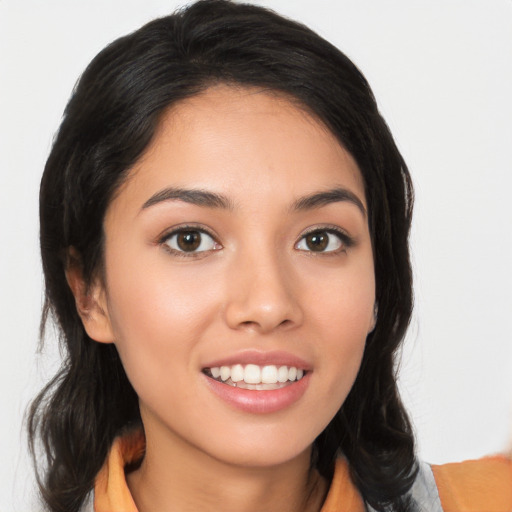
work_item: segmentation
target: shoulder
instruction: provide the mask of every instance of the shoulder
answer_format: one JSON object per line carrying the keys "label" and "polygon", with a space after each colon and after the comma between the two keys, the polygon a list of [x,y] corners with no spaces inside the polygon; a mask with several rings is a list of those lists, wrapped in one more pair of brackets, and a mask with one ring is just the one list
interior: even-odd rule
{"label": "shoulder", "polygon": [[512,508],[512,460],[504,456],[497,456],[480,459],[448,464],[431,466],[437,487],[442,506],[445,512],[455,511],[460,512],[510,512]]}
{"label": "shoulder", "polygon": [[[441,465],[430,465],[424,462],[419,462],[419,472],[409,494],[418,510],[432,512],[512,512],[512,460],[503,456],[495,456],[482,459]],[[346,460],[338,459],[334,475],[322,512],[374,512],[373,508],[364,503],[350,477],[350,472]]]}

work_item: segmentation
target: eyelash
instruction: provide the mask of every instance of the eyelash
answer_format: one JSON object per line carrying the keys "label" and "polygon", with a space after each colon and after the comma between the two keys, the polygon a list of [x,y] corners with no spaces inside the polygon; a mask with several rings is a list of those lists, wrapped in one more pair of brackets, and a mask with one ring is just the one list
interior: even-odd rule
{"label": "eyelash", "polygon": [[322,255],[327,256],[337,255],[346,252],[347,250],[355,245],[355,240],[344,231],[338,227],[329,225],[330,226],[317,226],[309,230],[302,234],[295,246],[296,247],[310,235],[315,234],[325,234],[325,233],[336,236],[341,243],[341,247],[330,251],[316,251],[312,250],[298,249],[312,256]]}
{"label": "eyelash", "polygon": [[[213,251],[219,250],[222,247],[217,240],[215,235],[205,228],[193,225],[185,225],[173,229],[165,234],[158,240],[158,244],[162,246],[166,250],[175,256],[186,258],[197,258],[207,254]],[[186,232],[197,233],[202,235],[206,235],[211,238],[214,244],[220,246],[209,250],[195,251],[184,251],[175,249],[169,246],[169,241],[174,237]],[[203,244],[203,241],[199,242]]]}
{"label": "eyelash", "polygon": [[[173,229],[159,238],[158,243],[167,251],[176,256],[186,258],[198,258],[211,252],[216,251],[222,248],[215,235],[203,227],[192,225],[185,225]],[[299,239],[293,246],[298,250],[313,256],[321,255],[328,256],[336,255],[346,251],[355,244],[355,240],[337,226],[316,226],[302,234]],[[200,251],[187,251],[175,249],[169,245],[169,241],[174,237],[187,232],[203,234],[211,238],[214,244],[218,246],[214,248]],[[341,243],[341,247],[334,250],[326,251],[324,250],[318,251],[303,249],[298,249],[299,244],[305,240],[308,236],[315,234],[324,234],[335,235]],[[200,241],[200,246],[203,241]]]}

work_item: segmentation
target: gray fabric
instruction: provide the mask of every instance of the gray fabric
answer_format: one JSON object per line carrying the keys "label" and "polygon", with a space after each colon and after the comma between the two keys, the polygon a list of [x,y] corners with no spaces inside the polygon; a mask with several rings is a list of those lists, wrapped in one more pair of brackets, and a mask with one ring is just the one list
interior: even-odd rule
{"label": "gray fabric", "polygon": [[437,487],[432,470],[429,464],[420,461],[419,466],[419,473],[411,490],[411,494],[419,508],[419,512],[443,512]]}
{"label": "gray fabric", "polygon": [[[418,512],[443,512],[434,476],[430,465],[424,462],[419,462],[419,471],[414,483],[409,493],[409,494],[414,500]],[[367,505],[368,512],[377,512],[371,506]]]}
{"label": "gray fabric", "polygon": [[81,508],[80,507],[80,512],[94,512],[94,494],[92,490],[88,495]]}

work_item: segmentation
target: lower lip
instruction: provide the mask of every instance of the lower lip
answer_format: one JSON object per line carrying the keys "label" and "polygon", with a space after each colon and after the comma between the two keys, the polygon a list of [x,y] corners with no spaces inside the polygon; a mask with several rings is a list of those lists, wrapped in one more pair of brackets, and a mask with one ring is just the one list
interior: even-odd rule
{"label": "lower lip", "polygon": [[205,375],[204,376],[209,387],[214,393],[231,406],[239,410],[251,413],[260,414],[264,414],[276,412],[287,408],[299,400],[305,392],[309,384],[310,376],[311,372],[307,372],[304,377],[282,388],[271,390],[249,390],[227,385]]}

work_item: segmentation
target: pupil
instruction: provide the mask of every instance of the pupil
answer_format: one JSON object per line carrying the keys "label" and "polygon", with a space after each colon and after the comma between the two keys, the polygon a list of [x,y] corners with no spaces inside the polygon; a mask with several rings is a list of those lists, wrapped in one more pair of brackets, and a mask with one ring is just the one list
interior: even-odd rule
{"label": "pupil", "polygon": [[328,244],[328,236],[324,233],[310,233],[306,238],[306,242],[309,248],[313,251],[324,251]]}
{"label": "pupil", "polygon": [[185,231],[178,235],[177,243],[180,249],[188,252],[196,250],[200,246],[201,238],[199,232],[195,231]]}

